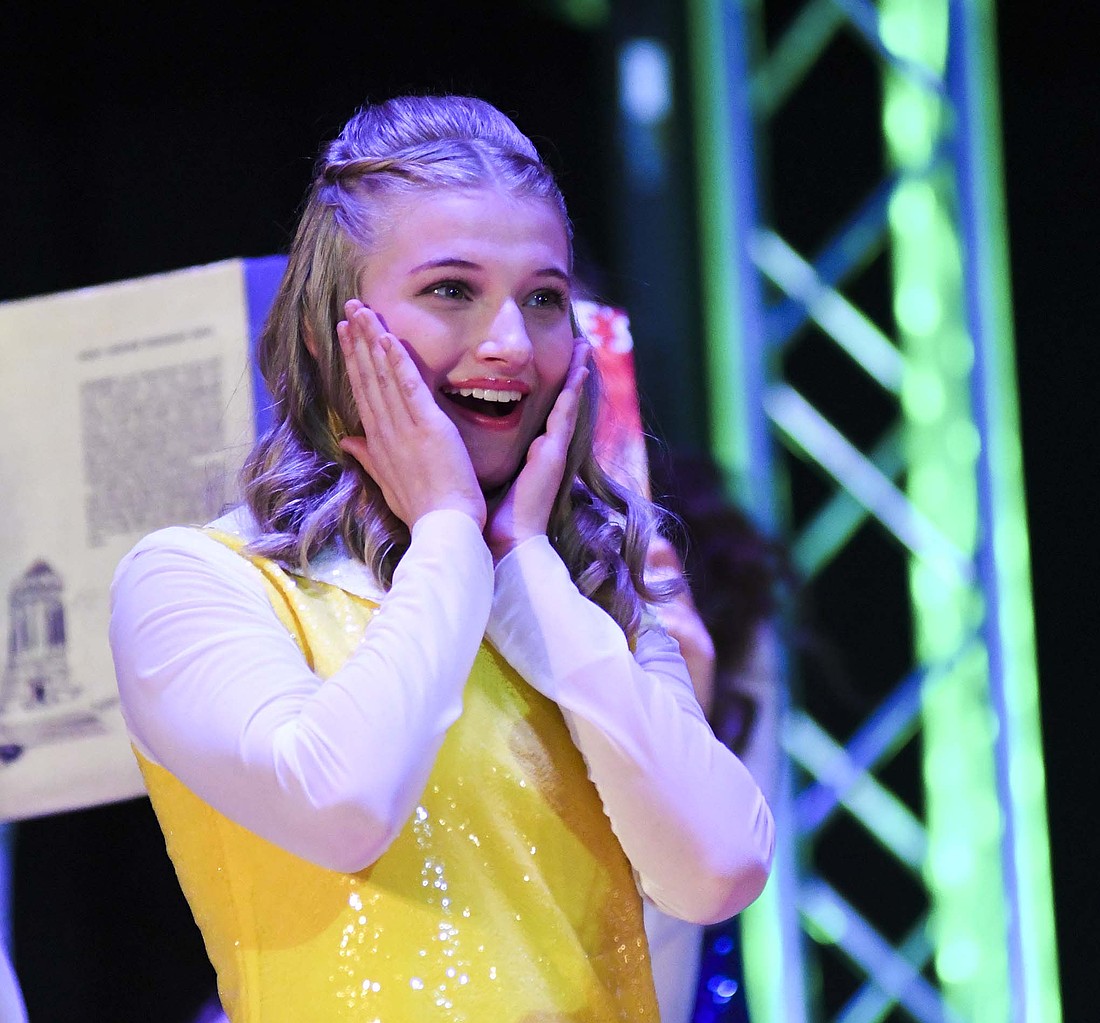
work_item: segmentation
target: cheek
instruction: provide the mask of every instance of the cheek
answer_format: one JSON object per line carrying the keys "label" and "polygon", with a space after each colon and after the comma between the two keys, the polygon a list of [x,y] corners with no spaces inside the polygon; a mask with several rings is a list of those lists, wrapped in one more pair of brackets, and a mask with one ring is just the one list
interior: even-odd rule
{"label": "cheek", "polygon": [[539,363],[540,377],[553,387],[555,398],[564,383],[571,361],[574,344],[573,337],[566,338],[556,338],[545,346],[540,354]]}
{"label": "cheek", "polygon": [[448,361],[452,358],[451,347],[446,340],[439,337],[437,331],[433,331],[431,322],[425,323],[408,316],[394,318],[394,325],[389,328],[391,333],[395,334],[417,368],[421,377],[429,387],[433,387],[436,377],[448,368]]}

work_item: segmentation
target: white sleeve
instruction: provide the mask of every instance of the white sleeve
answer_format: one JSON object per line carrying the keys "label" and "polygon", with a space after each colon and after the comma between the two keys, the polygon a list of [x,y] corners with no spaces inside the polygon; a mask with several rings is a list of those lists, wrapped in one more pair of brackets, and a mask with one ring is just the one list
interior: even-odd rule
{"label": "white sleeve", "polygon": [[289,851],[334,870],[356,871],[375,861],[405,824],[422,791],[447,728],[460,716],[462,693],[489,615],[493,582],[492,561],[476,523],[463,513],[438,510],[416,522],[410,547],[358,648],[342,668],[324,681],[312,672],[269,602],[258,568],[197,529],[172,528],[147,536],[120,564],[113,583],[110,636],[125,719],[136,746],[222,813]]}
{"label": "white sleeve", "polygon": [[770,868],[774,839],[773,819],[761,791],[739,759],[715,738],[694,696],[685,665],[676,644],[655,621],[645,623],[632,654],[622,631],[608,615],[577,591],[565,567],[544,536],[524,542],[498,563],[488,638],[529,683],[560,706],[616,834],[636,872],[643,892],[662,910],[683,919],[707,924],[728,918],[752,902],[763,889]]}

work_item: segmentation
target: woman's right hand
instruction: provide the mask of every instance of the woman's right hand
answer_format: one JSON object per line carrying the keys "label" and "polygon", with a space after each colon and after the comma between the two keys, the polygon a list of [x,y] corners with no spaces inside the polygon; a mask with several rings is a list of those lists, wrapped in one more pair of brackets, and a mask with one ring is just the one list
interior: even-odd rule
{"label": "woman's right hand", "polygon": [[453,424],[436,403],[407,352],[395,336],[387,332],[375,312],[355,298],[344,305],[347,319],[337,324],[337,332],[364,435],[346,437],[339,442],[342,449],[354,457],[377,484],[388,506],[411,529],[418,519],[432,510],[452,509],[467,513],[484,529],[487,508],[463,439]]}

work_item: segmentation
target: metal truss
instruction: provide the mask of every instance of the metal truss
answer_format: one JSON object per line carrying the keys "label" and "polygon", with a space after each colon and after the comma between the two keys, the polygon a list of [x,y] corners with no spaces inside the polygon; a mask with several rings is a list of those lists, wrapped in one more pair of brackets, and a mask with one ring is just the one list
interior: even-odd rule
{"label": "metal truss", "polygon": [[[766,42],[767,0],[691,0],[689,12],[712,442],[717,456],[736,481],[738,499],[788,544],[811,590],[842,558],[855,572],[875,544],[887,547],[897,574],[909,627],[896,640],[912,649],[901,677],[875,680],[873,707],[850,727],[816,712],[800,679],[803,658],[793,649],[781,731],[782,789],[775,800],[780,839],[774,876],[763,899],[743,916],[746,979],[754,1023],[893,1020],[1057,1023],[1060,1016],[1002,194],[991,0],[809,0]],[[802,88],[829,86],[815,71],[840,37],[856,41],[878,84],[873,130],[883,156],[881,176],[812,253],[802,252],[778,226],[773,212],[781,203],[767,165],[769,131]],[[800,348],[827,346],[892,413],[870,440],[859,409],[814,400],[788,372]],[[858,278],[874,260],[884,260],[888,316],[870,315],[854,297]],[[799,472],[818,480],[815,500],[792,500]],[[850,864],[866,856],[865,877]]]}

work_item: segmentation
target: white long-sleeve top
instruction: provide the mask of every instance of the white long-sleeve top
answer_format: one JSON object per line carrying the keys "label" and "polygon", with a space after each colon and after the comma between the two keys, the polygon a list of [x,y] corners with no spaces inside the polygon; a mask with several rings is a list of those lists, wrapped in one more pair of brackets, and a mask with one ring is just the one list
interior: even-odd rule
{"label": "white long-sleeve top", "polygon": [[[268,601],[258,567],[196,529],[170,528],[147,536],[119,564],[112,587],[111,642],[125,719],[135,746],[226,816],[297,855],[339,872],[361,870],[382,854],[415,809],[446,731],[461,713],[463,689],[479,645],[486,636],[528,683],[558,704],[645,895],[666,912],[701,923],[725,919],[751,902],[763,888],[770,866],[775,829],[765,800],[745,766],[714,737],[697,703],[677,645],[654,620],[647,620],[632,653],[617,623],[576,589],[563,563],[544,536],[528,540],[494,565],[476,523],[460,511],[436,511],[418,520],[389,590],[384,592],[363,564],[335,551],[314,561],[309,575],[380,604],[354,655],[326,680],[314,674]],[[239,511],[214,524],[249,539],[256,527]]]}

